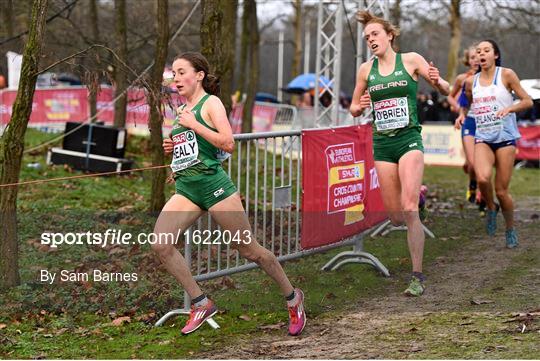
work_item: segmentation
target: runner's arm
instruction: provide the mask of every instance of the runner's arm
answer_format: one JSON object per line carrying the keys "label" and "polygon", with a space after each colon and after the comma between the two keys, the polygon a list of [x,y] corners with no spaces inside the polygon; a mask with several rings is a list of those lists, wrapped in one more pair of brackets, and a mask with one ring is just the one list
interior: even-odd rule
{"label": "runner's arm", "polygon": [[450,104],[452,109],[450,110],[459,112],[460,104],[459,106],[458,101],[459,93],[463,84],[463,74],[459,74],[456,78],[455,82],[451,89],[450,93],[447,98],[447,99]]}
{"label": "runner's arm", "polygon": [[503,82],[508,84],[509,88],[513,91],[520,100],[519,102],[515,103],[508,107],[502,110],[497,114],[500,116],[505,116],[506,114],[514,112],[515,113],[520,112],[532,107],[533,103],[532,99],[528,93],[524,90],[516,73],[512,69],[502,68],[502,74]]}
{"label": "runner's arm", "polygon": [[213,125],[213,127],[217,129],[217,132],[212,130],[197,121],[192,128],[195,132],[204,138],[213,145],[226,152],[231,153],[234,151],[234,140],[230,124],[226,114],[226,111],[220,99],[215,96],[211,96],[206,102],[203,108],[205,108],[208,115]]}
{"label": "runner's arm", "polygon": [[362,63],[358,71],[356,79],[356,83],[352,98],[352,100],[350,108],[350,112],[354,118],[355,117],[360,116],[364,110],[368,107],[367,104],[366,92],[367,86],[367,70],[369,66],[368,62]]}
{"label": "runner's arm", "polygon": [[447,81],[440,77],[438,68],[435,67],[432,62],[428,64],[424,57],[416,53],[411,53],[414,60],[418,74],[424,78],[430,85],[442,94],[445,95],[449,95],[449,84]]}
{"label": "runner's arm", "polygon": [[460,114],[458,118],[457,118],[455,122],[456,128],[458,128],[459,130],[458,123],[461,125],[466,117],[468,113],[472,103],[472,95],[473,77],[470,77],[465,80],[465,94],[468,99],[468,106],[462,107],[460,109]]}

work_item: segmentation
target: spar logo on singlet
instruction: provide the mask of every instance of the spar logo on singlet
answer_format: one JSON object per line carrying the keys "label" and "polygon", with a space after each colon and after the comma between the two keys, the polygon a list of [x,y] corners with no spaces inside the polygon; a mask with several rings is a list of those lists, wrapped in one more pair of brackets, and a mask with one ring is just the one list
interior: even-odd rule
{"label": "spar logo on singlet", "polygon": [[188,130],[175,135],[174,134],[172,138],[173,142],[173,160],[171,164],[171,167],[174,172],[180,171],[200,162],[198,158],[199,150],[198,143],[194,131]]}
{"label": "spar logo on singlet", "polygon": [[375,124],[378,131],[396,129],[406,127],[409,123],[409,116],[408,101],[407,97],[386,99],[375,102],[373,108],[374,110]]}

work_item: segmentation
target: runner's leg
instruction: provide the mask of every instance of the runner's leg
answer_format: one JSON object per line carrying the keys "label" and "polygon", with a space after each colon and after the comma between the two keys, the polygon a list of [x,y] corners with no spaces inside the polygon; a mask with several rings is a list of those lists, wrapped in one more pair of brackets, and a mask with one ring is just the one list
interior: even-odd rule
{"label": "runner's leg", "polygon": [[[178,231],[183,232],[204,212],[198,206],[182,195],[175,194],[168,201],[161,212],[157,220],[154,228],[154,232],[158,237],[171,234],[176,235]],[[151,246],[157,254],[167,270],[182,286],[193,300],[203,294],[193,277],[184,258],[174,245],[174,241],[162,239],[164,240]]]}
{"label": "runner's leg", "polygon": [[400,199],[404,213],[404,217],[407,228],[407,238],[414,272],[422,273],[422,266],[425,237],[424,231],[419,216],[418,210],[419,192],[422,181],[424,168],[423,153],[417,149],[404,154],[400,159],[399,164],[399,177],[402,191]]}

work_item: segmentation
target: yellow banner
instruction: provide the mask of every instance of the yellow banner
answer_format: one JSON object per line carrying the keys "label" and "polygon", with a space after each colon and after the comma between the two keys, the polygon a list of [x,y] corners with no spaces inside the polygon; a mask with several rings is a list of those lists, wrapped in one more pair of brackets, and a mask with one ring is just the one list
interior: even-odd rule
{"label": "yellow banner", "polygon": [[422,134],[424,149],[424,158],[425,164],[434,165],[441,165],[462,166],[465,162],[465,156],[462,145],[461,136],[461,132],[450,125],[422,125]]}

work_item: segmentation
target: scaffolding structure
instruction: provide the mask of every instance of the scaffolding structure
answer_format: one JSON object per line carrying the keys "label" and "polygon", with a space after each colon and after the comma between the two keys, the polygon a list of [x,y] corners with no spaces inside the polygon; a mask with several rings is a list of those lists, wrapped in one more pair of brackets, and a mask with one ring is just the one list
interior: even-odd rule
{"label": "scaffolding structure", "polygon": [[[341,78],[343,24],[346,4],[344,0],[320,0],[318,8],[318,21],[317,32],[315,97],[314,107],[316,118],[315,125],[319,127],[334,126],[338,125],[340,107],[339,102]],[[383,16],[385,20],[389,18],[389,0],[360,0],[356,2],[358,11],[364,9]],[[364,43],[362,33],[363,29],[358,25],[357,30],[357,46],[356,63],[357,69],[368,57],[368,50]],[[331,101],[330,106],[324,107],[318,99],[326,91]],[[319,81],[323,76],[329,81]]]}

